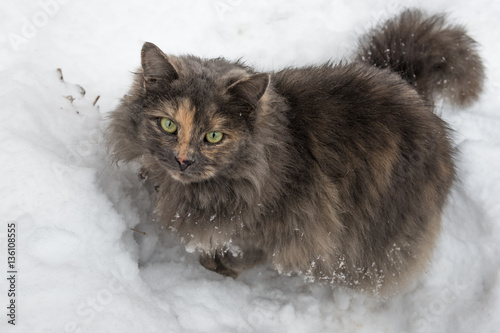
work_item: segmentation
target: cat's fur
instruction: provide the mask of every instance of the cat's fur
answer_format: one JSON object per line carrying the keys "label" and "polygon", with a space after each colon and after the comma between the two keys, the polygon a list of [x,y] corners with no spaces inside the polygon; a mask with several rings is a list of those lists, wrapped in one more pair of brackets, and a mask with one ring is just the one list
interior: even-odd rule
{"label": "cat's fur", "polygon": [[[207,268],[232,277],[257,264],[267,262],[284,274],[297,273],[311,280],[330,282],[376,293],[396,291],[423,270],[432,252],[440,227],[441,213],[455,175],[452,150],[447,124],[434,114],[431,102],[438,92],[453,102],[464,105],[476,99],[482,88],[483,69],[473,41],[461,27],[446,26],[442,16],[428,17],[416,10],[409,10],[372,31],[363,39],[356,59],[350,63],[291,68],[271,73],[258,73],[241,63],[218,59],[166,55],[150,42],[143,45],[142,68],[136,75],[132,89],[111,116],[108,134],[110,148],[115,161],[139,161],[148,174],[148,179],[159,185],[156,209],[160,221],[178,233],[185,243],[201,252],[200,262]],[[164,133],[157,122],[163,116],[179,124],[176,134]],[[210,144],[203,139],[206,132],[218,130],[226,135],[220,143]]]}

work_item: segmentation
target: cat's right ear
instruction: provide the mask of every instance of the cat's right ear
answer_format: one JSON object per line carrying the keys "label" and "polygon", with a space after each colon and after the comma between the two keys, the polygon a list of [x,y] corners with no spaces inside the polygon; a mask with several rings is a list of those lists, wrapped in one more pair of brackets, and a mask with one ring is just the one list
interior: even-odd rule
{"label": "cat's right ear", "polygon": [[179,77],[178,73],[174,66],[166,55],[153,43],[145,42],[141,51],[141,61],[144,79],[146,86],[151,85],[155,85],[161,81],[164,81],[168,83],[175,80]]}
{"label": "cat's right ear", "polygon": [[266,91],[268,87],[270,82],[270,78],[269,74],[265,73],[258,73],[244,78],[239,80],[232,84],[227,88],[229,92],[248,102],[253,105],[254,105],[259,101]]}

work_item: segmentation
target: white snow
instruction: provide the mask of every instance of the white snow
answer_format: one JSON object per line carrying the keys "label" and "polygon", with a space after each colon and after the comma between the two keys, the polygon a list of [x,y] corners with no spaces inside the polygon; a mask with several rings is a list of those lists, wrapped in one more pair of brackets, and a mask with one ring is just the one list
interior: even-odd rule
{"label": "white snow", "polygon": [[[499,2],[486,0],[337,1],[261,0],[159,1],[120,1],[18,0],[0,2],[0,217],[0,332],[419,332],[500,332],[500,61]],[[104,119],[130,87],[132,73],[140,63],[139,52],[143,41],[152,41],[171,54],[191,53],[206,57],[242,58],[261,70],[347,59],[356,45],[356,36],[406,6],[417,6],[431,12],[449,12],[451,21],[464,24],[480,45],[487,68],[486,88],[480,102],[462,111],[443,103],[437,110],[457,132],[454,139],[460,153],[458,160],[460,182],[455,186],[445,213],[442,233],[432,262],[424,276],[409,291],[388,300],[375,299],[338,288],[305,283],[298,277],[280,276],[269,267],[257,267],[235,280],[217,275],[199,266],[196,253],[188,253],[176,238],[154,224],[148,191],[141,187],[137,166],[117,167],[109,162],[103,143]],[[16,326],[8,324],[7,224],[15,222],[17,226]],[[62,68],[64,82],[60,80],[56,68]]]}

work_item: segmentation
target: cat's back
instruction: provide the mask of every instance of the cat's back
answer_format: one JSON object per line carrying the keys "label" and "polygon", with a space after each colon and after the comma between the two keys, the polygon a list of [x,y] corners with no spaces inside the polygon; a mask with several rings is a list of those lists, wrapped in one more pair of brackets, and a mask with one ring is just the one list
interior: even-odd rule
{"label": "cat's back", "polygon": [[275,73],[271,80],[275,91],[286,99],[294,116],[305,116],[309,115],[317,117],[327,113],[329,117],[336,114],[342,114],[342,112],[360,110],[366,115],[383,113],[384,109],[375,109],[379,104],[386,107],[385,111],[392,111],[391,106],[399,107],[407,105],[416,107],[423,106],[423,102],[416,90],[395,73],[389,70],[379,69],[373,66],[360,63],[343,64],[333,65],[327,63],[321,66],[313,66],[298,68],[288,68]]}
{"label": "cat's back", "polygon": [[298,68],[288,68],[274,74],[271,80],[275,91],[285,98],[289,108],[288,115],[292,135],[319,164],[323,166],[323,171],[335,178],[349,172],[349,168],[360,167],[360,163],[369,168],[373,161],[380,160],[380,156],[386,156],[390,153],[399,155],[410,154],[412,150],[426,149],[418,144],[431,139],[443,142],[448,150],[445,123],[433,113],[432,106],[425,102],[418,92],[398,75],[390,71],[359,63],[331,65]]}
{"label": "cat's back", "polygon": [[[304,172],[313,174],[313,178],[323,180],[313,184],[309,190],[313,193],[322,193],[336,208],[340,222],[345,227],[342,253],[349,253],[345,258],[348,267],[370,267],[374,262],[380,271],[389,272],[401,278],[401,267],[406,266],[408,271],[418,271],[423,267],[433,246],[440,223],[441,211],[454,178],[453,153],[446,124],[433,113],[432,106],[423,99],[414,88],[395,73],[362,64],[355,63],[346,65],[310,67],[284,70],[275,74],[271,79],[274,90],[285,98],[288,105],[289,128],[295,144],[302,147],[300,159],[308,161],[304,164],[310,166]],[[319,214],[314,219],[328,226],[331,222],[331,216]],[[394,244],[403,244],[404,249],[392,256]],[[357,276],[355,269],[347,275]],[[416,253],[420,253],[419,260],[413,259]],[[380,258],[389,258],[390,264]]]}

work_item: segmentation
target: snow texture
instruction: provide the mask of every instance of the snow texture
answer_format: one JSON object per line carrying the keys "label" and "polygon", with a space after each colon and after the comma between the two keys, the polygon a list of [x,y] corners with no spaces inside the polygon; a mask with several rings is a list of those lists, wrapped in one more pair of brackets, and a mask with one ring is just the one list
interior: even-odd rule
{"label": "snow texture", "polygon": [[[1,0],[0,5],[0,171],[0,250],[0,332],[411,332],[500,332],[500,101],[500,28],[500,2],[495,0],[371,1],[356,0],[272,1],[263,0],[153,1]],[[355,48],[357,35],[408,6],[416,6],[431,13],[448,12],[450,21],[466,25],[470,33],[480,44],[488,75],[482,100],[462,111],[441,102],[436,110],[455,130],[454,142],[460,152],[458,156],[459,178],[445,211],[442,234],[429,269],[408,291],[385,301],[338,288],[305,283],[298,277],[279,276],[271,267],[257,267],[234,281],[204,269],[180,241],[154,223],[148,191],[141,186],[137,166],[118,167],[110,163],[102,140],[106,117],[128,90],[133,72],[140,63],[139,52],[143,42],[150,40],[170,54],[190,53],[204,57],[241,58],[261,71],[349,58]],[[16,326],[8,324],[7,224],[17,224]]]}

